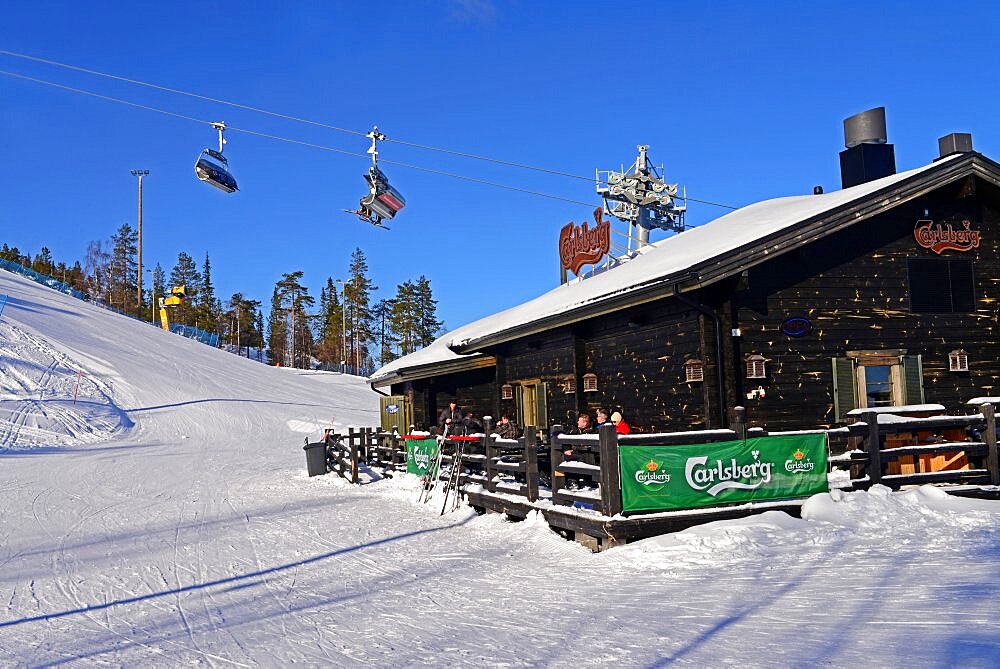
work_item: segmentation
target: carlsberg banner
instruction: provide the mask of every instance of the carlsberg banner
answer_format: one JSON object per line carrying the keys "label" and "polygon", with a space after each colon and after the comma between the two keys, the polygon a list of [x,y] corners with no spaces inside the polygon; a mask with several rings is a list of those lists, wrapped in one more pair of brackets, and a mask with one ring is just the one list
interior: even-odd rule
{"label": "carlsberg banner", "polygon": [[434,437],[425,439],[406,439],[405,441],[407,460],[407,472],[422,476],[426,473],[428,469],[436,463],[437,451],[437,441]]}
{"label": "carlsberg banner", "polygon": [[669,446],[637,446],[623,445],[619,446],[623,511],[650,511],[692,508],[743,502],[803,497],[828,491],[827,474],[827,434],[808,434],[765,437],[697,445]]}

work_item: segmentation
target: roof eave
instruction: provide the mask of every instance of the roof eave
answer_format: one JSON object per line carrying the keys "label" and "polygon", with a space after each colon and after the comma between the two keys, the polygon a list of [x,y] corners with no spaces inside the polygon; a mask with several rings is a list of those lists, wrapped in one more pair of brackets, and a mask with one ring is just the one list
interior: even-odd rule
{"label": "roof eave", "polygon": [[492,356],[480,355],[472,355],[467,358],[430,363],[410,368],[404,368],[394,371],[385,377],[368,379],[371,384],[378,387],[386,387],[397,383],[434,377],[442,375],[496,366],[496,358]]}

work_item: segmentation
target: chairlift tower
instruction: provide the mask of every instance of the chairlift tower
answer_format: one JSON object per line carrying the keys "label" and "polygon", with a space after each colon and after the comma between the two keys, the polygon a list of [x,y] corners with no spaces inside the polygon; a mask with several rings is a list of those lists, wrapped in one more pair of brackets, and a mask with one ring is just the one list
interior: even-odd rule
{"label": "chairlift tower", "polygon": [[658,170],[647,157],[648,145],[638,145],[638,157],[627,171],[623,166],[620,172],[596,170],[596,192],[603,197],[605,214],[616,218],[629,225],[629,251],[632,251],[632,240],[636,241],[638,248],[649,244],[649,233],[653,228],[680,232],[684,230],[684,214],[686,210],[686,192],[678,197],[679,185],[665,183],[663,179],[664,169],[662,163]]}

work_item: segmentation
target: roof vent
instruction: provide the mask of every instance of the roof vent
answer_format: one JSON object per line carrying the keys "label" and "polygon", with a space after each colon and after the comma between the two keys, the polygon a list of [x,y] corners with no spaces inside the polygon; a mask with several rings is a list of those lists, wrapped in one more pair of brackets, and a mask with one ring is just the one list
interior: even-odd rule
{"label": "roof vent", "polygon": [[939,148],[939,157],[943,158],[958,153],[967,153],[973,151],[972,136],[970,133],[952,133],[943,137],[938,140]]}
{"label": "roof vent", "polygon": [[894,150],[893,145],[887,143],[885,107],[877,107],[855,115],[843,120],[846,150],[840,152],[842,187],[847,188],[888,176],[896,173]]}
{"label": "roof vent", "polygon": [[885,107],[877,107],[844,119],[845,146],[849,148],[862,144],[887,144],[886,120],[885,119]]}

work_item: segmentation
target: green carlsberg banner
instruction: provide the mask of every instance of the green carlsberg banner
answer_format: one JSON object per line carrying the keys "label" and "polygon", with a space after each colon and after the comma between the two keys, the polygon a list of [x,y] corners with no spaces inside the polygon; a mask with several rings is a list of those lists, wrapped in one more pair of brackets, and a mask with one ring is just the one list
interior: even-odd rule
{"label": "green carlsberg banner", "polygon": [[827,472],[827,434],[806,434],[752,438],[747,440],[676,446],[639,446],[623,445],[619,446],[623,511],[649,511],[693,508],[733,503],[803,497],[828,491]]}
{"label": "green carlsberg banner", "polygon": [[432,465],[436,464],[437,452],[437,441],[434,437],[424,439],[405,439],[407,462],[407,472],[423,476]]}

